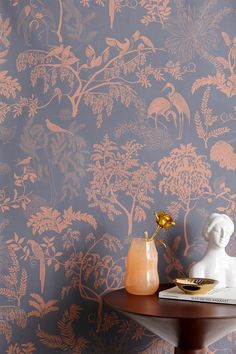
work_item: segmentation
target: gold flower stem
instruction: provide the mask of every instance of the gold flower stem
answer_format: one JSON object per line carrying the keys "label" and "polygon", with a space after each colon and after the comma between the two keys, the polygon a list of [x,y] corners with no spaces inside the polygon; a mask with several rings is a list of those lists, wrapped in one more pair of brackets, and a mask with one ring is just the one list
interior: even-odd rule
{"label": "gold flower stem", "polygon": [[151,241],[154,240],[155,237],[158,233],[160,229],[159,225],[153,234],[150,239]]}

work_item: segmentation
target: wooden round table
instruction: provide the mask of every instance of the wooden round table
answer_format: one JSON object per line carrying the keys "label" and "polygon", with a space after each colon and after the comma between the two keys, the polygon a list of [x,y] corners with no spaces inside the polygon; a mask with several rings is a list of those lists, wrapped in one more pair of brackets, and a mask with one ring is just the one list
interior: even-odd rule
{"label": "wooden round table", "polygon": [[[159,299],[157,294],[149,296],[143,296],[131,295],[124,289],[120,289],[106,294],[103,298],[105,304],[116,310],[121,312],[171,344],[175,347],[175,354],[205,354],[207,346],[211,344],[230,333],[236,330],[236,305],[226,305],[210,303],[163,299]],[[171,286],[170,284],[161,284],[159,290],[163,290]]]}

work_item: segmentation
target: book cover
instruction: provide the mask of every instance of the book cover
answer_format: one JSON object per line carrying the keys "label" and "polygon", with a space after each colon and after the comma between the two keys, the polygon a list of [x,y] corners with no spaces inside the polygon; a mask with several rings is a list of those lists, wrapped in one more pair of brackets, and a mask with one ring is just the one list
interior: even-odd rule
{"label": "book cover", "polygon": [[195,301],[204,302],[208,302],[226,304],[236,304],[236,288],[217,288],[212,290],[208,293],[204,295],[190,295],[186,294],[176,286],[175,287],[161,291],[159,293],[159,298],[171,299],[178,300]]}

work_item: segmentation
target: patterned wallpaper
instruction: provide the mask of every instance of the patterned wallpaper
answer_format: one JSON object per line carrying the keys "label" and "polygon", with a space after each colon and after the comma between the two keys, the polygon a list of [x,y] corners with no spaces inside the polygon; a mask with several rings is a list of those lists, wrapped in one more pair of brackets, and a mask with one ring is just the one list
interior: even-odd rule
{"label": "patterned wallpaper", "polygon": [[[176,276],[187,275],[190,264],[201,258],[206,246],[201,231],[205,218],[214,211],[227,213],[235,222],[236,198],[235,172],[236,168],[236,2],[231,0],[5,0],[0,0],[0,257],[0,352],[10,354],[49,354],[54,353],[83,354],[127,354],[169,354],[174,351],[170,345],[126,318],[102,305],[102,295],[109,291],[122,287],[127,251],[132,238],[154,228],[154,211],[162,209],[169,211],[176,221],[176,226],[161,235],[167,244],[167,249],[159,247],[159,274],[162,282],[172,281]],[[232,334],[209,347],[208,354],[235,353],[236,334]],[[234,234],[228,248],[229,255],[236,256],[236,238]]]}

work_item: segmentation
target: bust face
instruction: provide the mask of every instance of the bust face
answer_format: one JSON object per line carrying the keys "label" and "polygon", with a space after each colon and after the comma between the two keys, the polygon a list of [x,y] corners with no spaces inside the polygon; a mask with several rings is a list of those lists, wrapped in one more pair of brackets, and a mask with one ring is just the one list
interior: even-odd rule
{"label": "bust face", "polygon": [[223,229],[221,225],[215,224],[208,232],[208,237],[209,243],[213,245],[221,248],[225,248],[229,242],[230,238],[230,234],[225,230]]}

